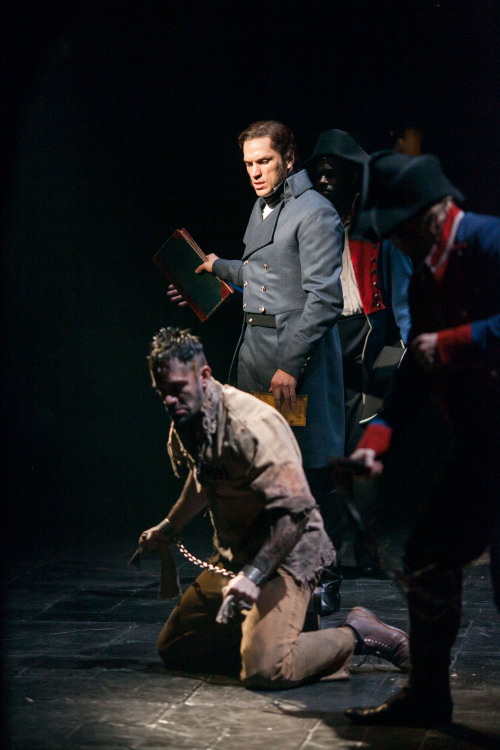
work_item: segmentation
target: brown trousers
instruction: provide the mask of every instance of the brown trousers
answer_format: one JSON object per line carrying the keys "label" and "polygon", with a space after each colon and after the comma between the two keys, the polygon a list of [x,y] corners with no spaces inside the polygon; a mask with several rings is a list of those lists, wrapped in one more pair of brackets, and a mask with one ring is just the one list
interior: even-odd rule
{"label": "brown trousers", "polygon": [[346,664],[354,651],[354,635],[349,627],[332,628],[311,632],[302,632],[311,589],[308,585],[299,584],[285,571],[280,570],[279,574],[264,584],[259,599],[250,610],[235,615],[227,625],[216,624],[215,617],[222,601],[222,588],[228,583],[227,578],[209,571],[203,571],[185,593],[167,621],[158,639],[159,653],[166,667],[171,669],[221,673],[239,675],[245,687],[263,689],[280,689],[291,688],[336,672]]}

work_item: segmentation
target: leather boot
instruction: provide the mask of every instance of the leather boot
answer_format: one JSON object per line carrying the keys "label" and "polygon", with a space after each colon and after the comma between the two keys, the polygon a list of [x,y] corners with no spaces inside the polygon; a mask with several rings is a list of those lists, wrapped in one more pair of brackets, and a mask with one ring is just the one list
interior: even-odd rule
{"label": "leather boot", "polygon": [[363,708],[351,708],[346,710],[345,714],[353,723],[363,725],[405,726],[412,727],[431,727],[444,726],[451,723],[452,715],[452,703],[449,691],[445,689],[438,691],[433,687],[429,687],[433,680],[432,673],[429,677],[429,685],[425,694],[411,687],[411,683],[385,702],[378,706]]}
{"label": "leather boot", "polygon": [[330,566],[323,571],[319,584],[315,589],[314,594],[319,598],[319,610],[320,616],[326,616],[332,614],[340,609],[341,601],[340,588],[343,578],[341,574]]}
{"label": "leather boot", "polygon": [[415,725],[431,726],[439,724],[450,724],[452,716],[452,701],[449,676],[451,650],[459,630],[461,614],[462,569],[440,570],[437,567],[426,573],[417,575],[409,575],[407,581],[411,639],[410,648],[412,667],[409,686],[403,704]]}
{"label": "leather boot", "polygon": [[451,723],[453,706],[449,678],[450,651],[458,632],[461,610],[461,569],[441,570],[434,568],[425,573],[409,574],[406,579],[410,619],[410,635],[411,672],[409,685],[392,698],[376,707],[347,709],[346,715],[353,723],[368,725],[399,725],[425,727],[445,725]]}
{"label": "leather boot", "polygon": [[403,671],[407,673],[410,669],[410,660],[409,639],[407,634],[398,628],[389,625],[376,618],[372,612],[362,607],[354,607],[349,613],[345,621],[341,627],[348,626],[353,630],[356,638],[355,654],[375,655],[389,661]]}

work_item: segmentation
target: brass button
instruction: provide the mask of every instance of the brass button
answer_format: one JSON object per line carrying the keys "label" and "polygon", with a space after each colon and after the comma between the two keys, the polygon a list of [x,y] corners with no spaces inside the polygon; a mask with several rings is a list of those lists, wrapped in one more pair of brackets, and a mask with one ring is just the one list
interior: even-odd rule
{"label": "brass button", "polygon": [[244,281],[243,287],[244,286],[245,288],[248,284],[248,281]]}
{"label": "brass button", "polygon": [[246,261],[243,261],[243,265],[248,265],[248,260],[244,260]]}
{"label": "brass button", "polygon": [[246,309],[247,304],[245,303],[243,303],[243,309]]}
{"label": "brass button", "polygon": [[381,306],[382,306],[380,302],[377,302],[376,305],[377,308],[381,308]]}
{"label": "brass button", "polygon": [[266,287],[262,285],[261,288],[260,286],[261,291],[265,292],[266,291]]}
{"label": "brass button", "polygon": [[261,306],[258,308],[258,312],[261,313],[265,313],[265,307],[263,306]]}
{"label": "brass button", "polygon": [[264,263],[262,267],[263,267],[263,269],[267,271],[269,268],[268,264],[266,263]]}
{"label": "brass button", "polygon": [[251,316],[248,320],[249,323],[253,323],[253,319]]}

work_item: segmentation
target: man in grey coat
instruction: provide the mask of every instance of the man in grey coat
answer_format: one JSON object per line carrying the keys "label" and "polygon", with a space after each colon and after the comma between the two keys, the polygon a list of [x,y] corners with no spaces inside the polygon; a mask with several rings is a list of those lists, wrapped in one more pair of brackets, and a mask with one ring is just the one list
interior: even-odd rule
{"label": "man in grey coat", "polygon": [[257,197],[244,237],[245,248],[242,260],[224,260],[212,253],[196,272],[206,271],[243,288],[243,307],[246,323],[239,352],[238,367],[238,387],[243,390],[272,392],[278,409],[283,399],[291,407],[295,402],[297,394],[308,394],[306,426],[293,428],[302,453],[304,466],[313,494],[320,505],[327,529],[334,544],[340,523],[339,501],[326,464],[332,455],[342,455],[344,446],[344,415],[341,347],[336,322],[342,311],[343,301],[340,279],[344,231],[341,219],[330,202],[315,191],[305,170],[295,172],[296,148],[293,135],[286,125],[275,121],[258,121],[241,133],[238,140],[249,177]]}

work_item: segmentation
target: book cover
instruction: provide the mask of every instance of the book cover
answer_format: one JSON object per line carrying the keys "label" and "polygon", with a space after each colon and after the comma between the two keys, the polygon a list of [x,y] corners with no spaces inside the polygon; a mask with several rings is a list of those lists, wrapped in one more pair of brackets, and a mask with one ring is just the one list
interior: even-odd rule
{"label": "book cover", "polygon": [[[283,416],[291,426],[306,426],[307,396],[306,394],[296,394],[296,402],[293,408],[289,409],[285,401],[282,401],[280,411]],[[252,392],[252,395],[261,400],[267,403],[275,408],[274,396],[269,392]]]}
{"label": "book cover", "polygon": [[205,321],[234,291],[231,286],[217,277],[209,273],[196,274],[195,269],[208,258],[205,254],[185,229],[175,231],[155,255],[153,261],[167,278],[170,283],[179,291],[200,320]]}

